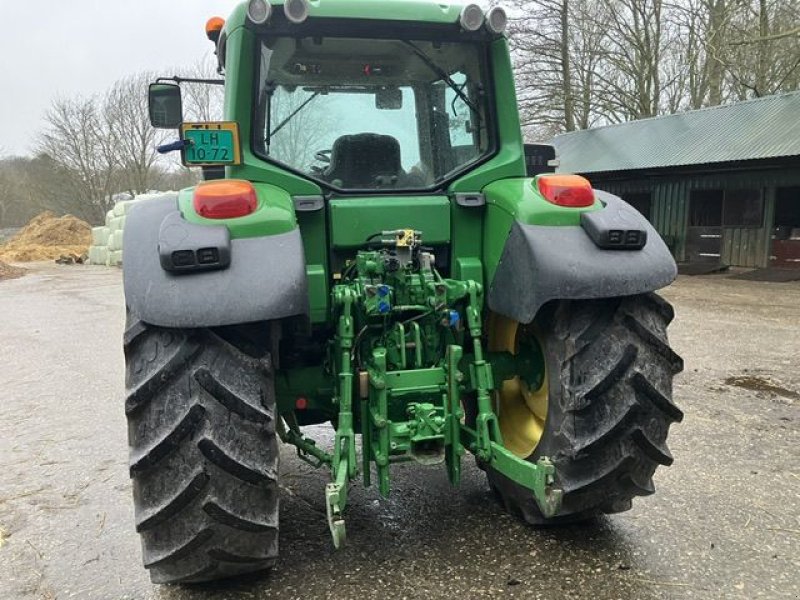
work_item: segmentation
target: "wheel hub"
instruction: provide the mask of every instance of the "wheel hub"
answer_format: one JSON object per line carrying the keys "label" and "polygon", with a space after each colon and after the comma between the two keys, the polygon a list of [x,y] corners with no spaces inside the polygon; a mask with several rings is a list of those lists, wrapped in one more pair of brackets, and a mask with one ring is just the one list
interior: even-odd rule
{"label": "wheel hub", "polygon": [[504,380],[498,390],[493,394],[504,446],[520,458],[526,458],[532,454],[543,435],[547,413],[549,393],[547,381],[547,375],[541,338],[533,327],[521,325],[516,321],[493,313],[488,320],[489,348],[490,352],[502,352],[510,354],[515,358],[512,377]]}

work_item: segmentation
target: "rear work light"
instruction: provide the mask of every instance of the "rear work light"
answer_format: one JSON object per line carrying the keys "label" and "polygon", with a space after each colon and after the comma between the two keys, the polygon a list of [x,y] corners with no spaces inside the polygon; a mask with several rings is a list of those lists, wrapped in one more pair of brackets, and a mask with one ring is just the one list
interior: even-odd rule
{"label": "rear work light", "polygon": [[287,19],[291,22],[297,24],[304,22],[309,17],[309,5],[307,0],[285,0],[284,5],[284,12]]}
{"label": "rear work light", "polygon": [[464,6],[460,14],[459,20],[463,30],[472,32],[476,31],[482,27],[484,23],[484,13],[478,4],[469,4]]}
{"label": "rear work light", "polygon": [[558,206],[571,207],[588,207],[593,205],[595,199],[594,192],[589,181],[583,177],[576,175],[542,175],[537,178],[539,190],[546,200]]}
{"label": "rear work light", "polygon": [[255,212],[257,205],[257,198],[255,189],[249,181],[239,180],[219,180],[200,183],[195,189],[193,201],[195,211],[201,216],[210,219],[225,219],[242,217]]}
{"label": "rear work light", "polygon": [[250,21],[257,25],[262,25],[268,21],[271,15],[271,5],[264,0],[249,0],[247,10],[247,15]]}

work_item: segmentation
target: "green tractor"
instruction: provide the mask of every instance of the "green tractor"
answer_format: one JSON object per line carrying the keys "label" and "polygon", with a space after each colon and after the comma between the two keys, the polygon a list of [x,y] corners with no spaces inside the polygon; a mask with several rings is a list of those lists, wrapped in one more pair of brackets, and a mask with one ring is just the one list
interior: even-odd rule
{"label": "green tractor", "polygon": [[[128,317],[124,339],[130,454],[137,530],[141,535],[145,565],[155,583],[207,581],[270,568],[278,555],[279,497],[279,442],[294,445],[300,458],[329,472],[331,480],[320,491],[335,548],[344,544],[348,489],[357,479],[389,496],[394,463],[409,461],[445,470],[453,487],[459,485],[466,452],[471,453],[505,509],[534,525],[566,523],[630,509],[633,497],[652,494],[655,468],[673,462],[665,442],[670,424],[683,418],[672,399],[672,380],[683,364],[666,340],[673,309],[653,292],[676,278],[675,262],[655,229],[629,205],[577,176],[553,173],[553,148],[523,144],[503,11],[431,0],[250,0],[208,26],[224,79],[225,96],[224,122],[184,123],[179,79],[160,80],[149,88],[152,125],[180,131],[180,139],[160,150],[180,150],[184,164],[204,167],[206,181],[176,194],[136,205],[126,219],[124,281]],[[331,444],[312,439],[306,426],[329,423],[336,433]]]}

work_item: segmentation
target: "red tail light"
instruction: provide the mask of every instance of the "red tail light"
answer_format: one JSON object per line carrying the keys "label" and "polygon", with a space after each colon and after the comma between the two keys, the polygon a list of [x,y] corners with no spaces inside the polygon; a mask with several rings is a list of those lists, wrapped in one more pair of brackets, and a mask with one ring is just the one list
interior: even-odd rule
{"label": "red tail light", "polygon": [[241,180],[220,180],[200,183],[195,189],[194,198],[194,209],[200,216],[211,219],[227,219],[245,216],[254,212],[257,207],[257,198],[255,190],[250,182]]}
{"label": "red tail light", "polygon": [[566,207],[587,207],[593,205],[595,199],[593,190],[589,181],[579,175],[540,175],[538,179],[538,189],[545,199],[554,204]]}

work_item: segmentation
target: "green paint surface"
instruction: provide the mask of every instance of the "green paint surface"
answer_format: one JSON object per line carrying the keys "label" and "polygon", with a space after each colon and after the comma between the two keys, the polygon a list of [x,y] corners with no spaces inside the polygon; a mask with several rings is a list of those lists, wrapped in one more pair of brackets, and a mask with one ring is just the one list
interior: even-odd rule
{"label": "green paint surface", "polygon": [[198,215],[194,208],[193,201],[194,188],[186,188],[179,193],[178,204],[181,213],[188,222],[203,225],[218,225],[223,224],[228,227],[232,239],[247,238],[286,233],[296,228],[296,222],[292,199],[286,191],[276,186],[259,183],[254,183],[258,201],[256,211],[249,215],[231,219],[209,219]]}
{"label": "green paint surface", "polygon": [[386,230],[405,229],[414,229],[422,232],[422,239],[425,244],[437,244],[450,242],[450,202],[446,197],[436,196],[379,196],[381,197],[337,199],[329,201],[331,240],[335,248],[352,248],[363,246],[371,236]]}
{"label": "green paint surface", "polygon": [[538,190],[537,178],[513,178],[495,182],[487,186],[484,190],[488,204],[494,206],[510,215],[522,223],[533,225],[563,226],[580,225],[580,213],[601,209],[602,205],[599,200],[595,200],[595,204],[587,208],[577,208],[558,206],[545,199]]}
{"label": "green paint surface", "polygon": [[[226,49],[226,76],[224,120],[239,122],[242,147],[242,165],[226,167],[226,177],[244,179],[256,182],[264,182],[283,189],[290,195],[318,195],[322,193],[321,188],[310,180],[290,173],[255,156],[252,151],[253,130],[251,121],[254,109],[255,63],[257,41],[255,36],[250,30],[240,27],[230,32]],[[233,14],[245,16],[241,5]]]}
{"label": "green paint surface", "polygon": [[597,199],[592,207],[584,208],[574,208],[558,206],[546,200],[538,190],[536,178],[521,177],[500,180],[490,184],[483,189],[487,203],[486,217],[483,233],[483,257],[486,273],[486,281],[491,282],[503,252],[506,240],[515,221],[530,225],[557,226],[580,226],[580,213],[599,209],[603,206]]}

